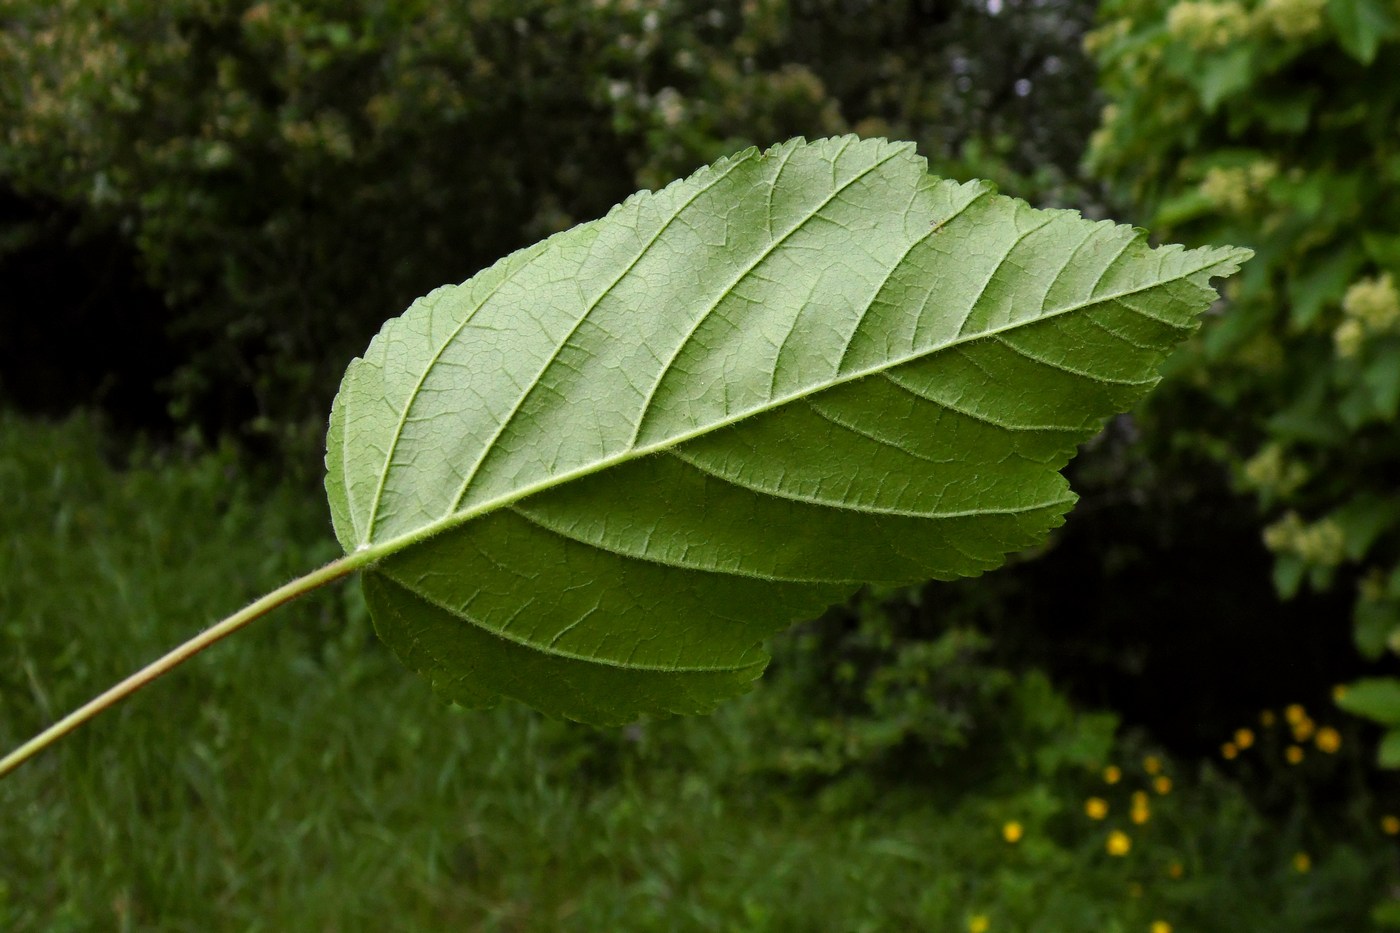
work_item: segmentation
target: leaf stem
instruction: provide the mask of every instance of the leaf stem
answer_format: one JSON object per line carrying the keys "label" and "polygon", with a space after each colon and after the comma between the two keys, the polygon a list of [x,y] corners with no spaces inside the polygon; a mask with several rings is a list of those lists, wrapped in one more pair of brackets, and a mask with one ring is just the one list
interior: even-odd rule
{"label": "leaf stem", "polygon": [[217,642],[286,603],[327,584],[343,578],[372,563],[380,554],[363,549],[333,561],[270,592],[200,633],[102,693],[33,737],[0,760],[0,777],[4,776],[41,751],[92,718]]}

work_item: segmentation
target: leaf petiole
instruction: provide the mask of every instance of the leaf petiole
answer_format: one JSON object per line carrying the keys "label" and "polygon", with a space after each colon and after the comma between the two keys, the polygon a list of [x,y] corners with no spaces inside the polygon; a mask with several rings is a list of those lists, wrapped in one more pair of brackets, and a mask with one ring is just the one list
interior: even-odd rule
{"label": "leaf petiole", "polygon": [[34,736],[0,760],[0,777],[4,776],[79,726],[151,682],[174,669],[200,652],[284,604],[366,567],[380,556],[378,552],[366,549],[345,556],[291,581],[261,597],[178,646],[160,658],[139,670]]}

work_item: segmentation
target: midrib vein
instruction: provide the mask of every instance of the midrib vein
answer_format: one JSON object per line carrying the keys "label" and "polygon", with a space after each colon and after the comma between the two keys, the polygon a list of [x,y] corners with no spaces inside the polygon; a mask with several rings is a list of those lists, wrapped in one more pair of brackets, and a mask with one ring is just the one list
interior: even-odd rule
{"label": "midrib vein", "polygon": [[[381,542],[362,545],[362,549],[374,551],[380,557],[387,557],[407,547],[527,497],[603,471],[630,460],[665,451],[689,441],[807,397],[949,350],[1019,328],[1032,326],[1097,305],[1105,304],[1171,284],[1231,261],[1228,255],[1216,255],[1199,266],[1119,292],[1101,295],[1044,313],[1035,319],[1012,322],[980,333],[960,336],[943,344],[896,357],[851,373],[840,375],[719,420],[644,446],[634,446],[612,455],[526,485],[482,502]],[[1174,326],[1180,326],[1124,304],[1134,313]]]}

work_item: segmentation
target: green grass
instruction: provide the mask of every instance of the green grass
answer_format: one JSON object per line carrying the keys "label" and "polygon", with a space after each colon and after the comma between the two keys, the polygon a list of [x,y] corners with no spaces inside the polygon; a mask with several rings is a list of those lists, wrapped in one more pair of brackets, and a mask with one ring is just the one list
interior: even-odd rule
{"label": "green grass", "polygon": [[[822,930],[966,930],[972,915],[987,915],[991,930],[1144,931],[1158,918],[1181,930],[1365,930],[1368,907],[1397,873],[1378,833],[1262,820],[1236,788],[1209,769],[1182,772],[1145,827],[1126,826],[1119,799],[1107,824],[1083,816],[1082,799],[1141,785],[1140,745],[1121,741],[1109,753],[1124,764],[1124,784],[1106,789],[1092,764],[1099,753],[1045,737],[1100,728],[1047,693],[1043,679],[1025,678],[1003,701],[1005,722],[925,774],[852,769],[833,780],[785,780],[761,763],[798,728],[803,699],[780,673],[713,717],[596,731],[510,707],[479,714],[443,706],[376,641],[356,588],[349,584],[279,611],[103,716],[0,783],[0,931],[90,930]],[[7,748],[219,616],[336,554],[323,503],[292,484],[246,479],[232,453],[155,458],[122,472],[103,463],[95,430],[83,420],[51,427],[0,416],[0,743]],[[1103,851],[1108,822],[1134,832],[1134,850],[1120,859]],[[1295,872],[1290,857],[1305,847],[1314,857],[1310,873]],[[1010,819],[1026,828],[1015,846],[1000,837]]]}

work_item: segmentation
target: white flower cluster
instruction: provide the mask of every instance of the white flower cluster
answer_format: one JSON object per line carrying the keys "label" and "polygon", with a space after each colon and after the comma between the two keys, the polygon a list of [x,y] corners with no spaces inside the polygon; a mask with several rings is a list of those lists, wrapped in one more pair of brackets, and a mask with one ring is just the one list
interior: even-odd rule
{"label": "white flower cluster", "polygon": [[1199,186],[1199,192],[1221,211],[1239,214],[1247,211],[1252,201],[1279,172],[1278,164],[1270,160],[1259,160],[1246,167],[1224,167],[1218,166],[1208,169]]}
{"label": "white flower cluster", "polygon": [[1256,20],[1260,26],[1270,30],[1281,38],[1293,40],[1301,39],[1320,30],[1323,24],[1323,15],[1327,0],[1265,0],[1255,11]]}
{"label": "white flower cluster", "polygon": [[1309,479],[1308,469],[1302,463],[1286,460],[1284,446],[1275,442],[1264,445],[1256,455],[1243,464],[1242,475],[1246,485],[1257,491],[1285,498],[1293,493]]}
{"label": "white flower cluster", "polygon": [[1263,529],[1263,542],[1270,551],[1281,554],[1288,553],[1294,554],[1311,564],[1321,566],[1336,566],[1345,559],[1345,536],[1340,526],[1332,518],[1325,518],[1313,524],[1306,524],[1295,511],[1289,511],[1279,520]]}
{"label": "white flower cluster", "polygon": [[1209,0],[1186,0],[1174,5],[1167,14],[1167,31],[1171,37],[1184,41],[1199,49],[1206,49],[1222,47],[1247,34],[1250,28],[1250,15],[1243,5],[1235,0],[1216,2]]}
{"label": "white flower cluster", "polygon": [[1367,337],[1388,332],[1400,331],[1400,297],[1391,274],[1387,272],[1378,277],[1361,279],[1349,287],[1342,301],[1344,319],[1333,332],[1334,347],[1337,355],[1343,358],[1353,357],[1359,352]]}
{"label": "white flower cluster", "polygon": [[1167,31],[1172,38],[1186,42],[1198,49],[1216,49],[1251,35],[1272,35],[1285,40],[1300,40],[1323,29],[1327,0],[1262,0],[1252,11],[1236,0],[1184,0],[1172,6],[1167,15]]}

